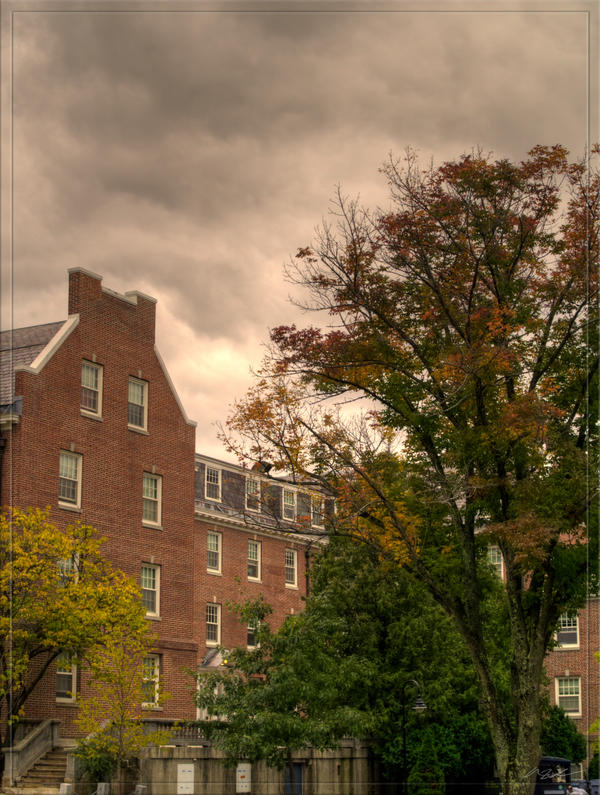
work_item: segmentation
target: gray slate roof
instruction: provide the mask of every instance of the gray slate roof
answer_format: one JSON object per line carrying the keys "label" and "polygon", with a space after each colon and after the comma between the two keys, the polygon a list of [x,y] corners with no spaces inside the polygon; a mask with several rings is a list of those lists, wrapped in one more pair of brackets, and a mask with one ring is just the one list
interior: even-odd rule
{"label": "gray slate roof", "polygon": [[45,324],[0,332],[0,405],[11,403],[14,380],[14,367],[21,365],[30,365],[62,326],[65,321]]}

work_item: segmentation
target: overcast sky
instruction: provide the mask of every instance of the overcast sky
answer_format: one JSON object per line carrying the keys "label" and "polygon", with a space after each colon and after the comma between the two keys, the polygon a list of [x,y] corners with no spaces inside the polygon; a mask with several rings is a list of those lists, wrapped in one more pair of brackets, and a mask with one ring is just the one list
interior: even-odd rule
{"label": "overcast sky", "polygon": [[588,127],[588,15],[579,3],[452,5],[388,5],[389,11],[374,11],[368,6],[263,5],[181,5],[173,1],[165,5],[32,3],[4,4],[4,100],[12,98],[11,129],[4,107],[3,258],[2,327],[19,327],[67,318],[67,269],[78,265],[102,275],[105,287],[121,292],[137,289],[157,298],[157,343],[189,417],[198,422],[196,450],[227,459],[213,424],[226,418],[228,405],[248,388],[250,367],[259,365],[269,328],[296,318],[281,269],[299,247],[309,244],[338,184],[371,206],[386,204],[386,185],[377,170],[391,151],[400,156],[408,144],[438,163],[478,146],[520,160],[533,145],[561,143],[579,155],[585,149]]}

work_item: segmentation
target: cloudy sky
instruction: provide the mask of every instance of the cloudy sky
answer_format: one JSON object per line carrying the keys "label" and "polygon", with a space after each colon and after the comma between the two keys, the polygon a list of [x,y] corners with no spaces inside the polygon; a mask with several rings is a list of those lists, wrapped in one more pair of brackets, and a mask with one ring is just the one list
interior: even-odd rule
{"label": "cloudy sky", "polygon": [[189,416],[197,422],[197,451],[226,458],[214,426],[250,382],[249,369],[259,364],[268,328],[296,318],[281,269],[298,248],[309,243],[338,184],[370,206],[386,204],[385,184],[377,170],[391,151],[399,155],[410,144],[426,162],[453,158],[477,145],[502,157],[522,158],[533,145],[561,143],[579,155],[587,143],[590,112],[588,70],[595,76],[596,61],[588,56],[588,12],[596,3],[402,4],[369,5],[288,3],[188,4],[17,2],[3,2],[3,142],[2,328],[32,325],[66,318],[67,269],[78,265],[103,275],[103,285],[117,291],[140,290],[157,298],[158,345]]}

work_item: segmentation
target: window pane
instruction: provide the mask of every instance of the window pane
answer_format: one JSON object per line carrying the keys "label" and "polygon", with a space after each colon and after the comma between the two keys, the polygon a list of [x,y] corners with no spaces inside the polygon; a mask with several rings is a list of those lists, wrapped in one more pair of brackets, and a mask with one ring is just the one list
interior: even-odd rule
{"label": "window pane", "polygon": [[147,655],[143,660],[143,703],[153,705],[158,703],[159,667],[159,658],[155,655]]}
{"label": "window pane", "polygon": [[83,362],[81,376],[81,407],[88,411],[98,413],[99,377],[99,367],[89,363]]}
{"label": "window pane", "polygon": [[296,550],[285,550],[285,582],[292,585],[296,584]]}
{"label": "window pane", "polygon": [[128,424],[141,428],[145,428],[146,382],[129,379],[128,406]]}
{"label": "window pane", "polygon": [[248,578],[259,579],[259,553],[260,546],[258,541],[248,540]]}
{"label": "window pane", "polygon": [[283,494],[283,515],[285,519],[293,520],[296,518],[295,497],[295,492],[288,490],[284,489]]}
{"label": "window pane", "polygon": [[206,497],[210,499],[220,500],[220,470],[208,467],[206,468]]}
{"label": "window pane", "polygon": [[220,568],[220,534],[209,532],[207,538],[207,568],[218,571]]}
{"label": "window pane", "polygon": [[220,606],[215,604],[207,604],[206,609],[206,638],[208,642],[219,643],[219,610]]}
{"label": "window pane", "polygon": [[77,505],[78,501],[78,489],[79,459],[78,455],[65,452],[60,452],[58,496],[60,501]]}
{"label": "window pane", "polygon": [[143,505],[142,516],[143,520],[157,524],[160,520],[159,506],[160,496],[159,476],[152,475],[145,473],[143,476]]}

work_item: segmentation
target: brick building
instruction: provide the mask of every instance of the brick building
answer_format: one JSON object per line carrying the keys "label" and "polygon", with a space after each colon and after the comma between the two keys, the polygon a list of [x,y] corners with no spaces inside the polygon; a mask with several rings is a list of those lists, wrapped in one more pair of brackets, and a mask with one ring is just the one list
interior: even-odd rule
{"label": "brick building", "polygon": [[[120,295],[103,287],[98,275],[76,268],[69,271],[68,318],[64,321],[1,333],[0,445],[3,450],[0,501],[2,505],[50,507],[50,520],[61,528],[78,519],[97,528],[106,541],[103,551],[113,564],[139,581],[148,616],[159,639],[156,647],[145,661],[145,677],[151,680],[159,676],[170,698],[160,706],[162,718],[195,718],[190,679],[183,671],[195,669],[217,643],[230,644],[247,642],[246,632],[226,610],[226,601],[241,598],[235,577],[245,578],[249,598],[262,593],[274,605],[276,621],[301,608],[304,591],[304,538],[291,538],[269,521],[263,504],[246,500],[246,476],[240,467],[230,466],[197,457],[195,474],[195,424],[188,419],[155,345],[155,300],[137,291]],[[26,704],[28,719],[60,718],[63,736],[73,735],[78,695],[85,691],[85,675],[60,660]],[[266,527],[248,527],[243,520],[247,503],[257,520],[262,514]],[[214,484],[199,487],[198,474],[219,472],[218,496]],[[260,484],[268,475],[256,473],[248,482]],[[225,509],[240,496],[238,508]]]}
{"label": "brick building", "polygon": [[[551,702],[562,707],[572,719],[581,733],[587,736],[589,728],[600,715],[600,660],[596,657],[600,651],[600,597],[592,597],[587,600],[587,605],[576,614],[564,614],[561,618],[554,650],[548,655],[546,665]],[[591,744],[599,738],[597,734],[588,736]]]}

